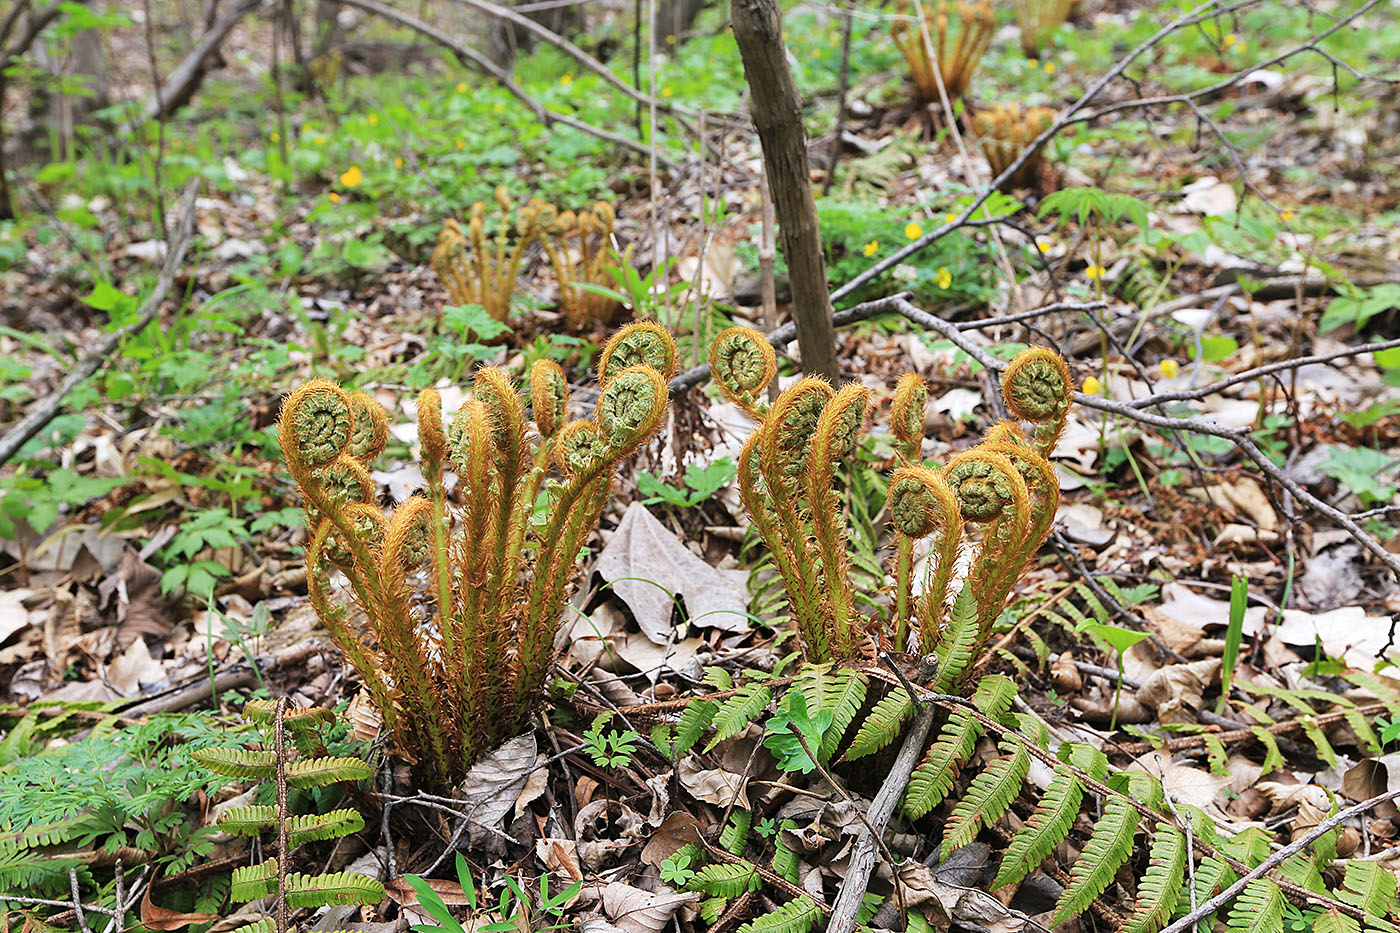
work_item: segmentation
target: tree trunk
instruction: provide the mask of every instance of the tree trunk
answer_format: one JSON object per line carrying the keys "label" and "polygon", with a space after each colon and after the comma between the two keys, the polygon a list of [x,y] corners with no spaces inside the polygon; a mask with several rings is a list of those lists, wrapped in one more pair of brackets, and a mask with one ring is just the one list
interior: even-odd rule
{"label": "tree trunk", "polygon": [[750,91],[752,117],[759,136],[793,292],[793,315],[804,372],[836,380],[838,374],[833,323],[814,197],[811,184],[801,98],[788,67],[779,13],[775,0],[731,0],[731,19]]}

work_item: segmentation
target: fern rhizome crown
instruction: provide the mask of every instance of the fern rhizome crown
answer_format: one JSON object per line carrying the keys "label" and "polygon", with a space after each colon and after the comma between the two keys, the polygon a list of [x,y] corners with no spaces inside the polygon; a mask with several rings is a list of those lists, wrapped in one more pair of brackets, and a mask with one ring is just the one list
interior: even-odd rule
{"label": "fern rhizome crown", "polygon": [[[477,372],[471,397],[445,425],[438,391],[427,389],[418,397],[418,432],[425,489],[386,516],[377,504],[368,469],[386,445],[388,416],[372,398],[320,380],[306,384],[289,397],[281,414],[280,439],[287,465],[303,496],[312,536],[306,559],[310,602],[353,665],[404,755],[419,762],[425,780],[440,785],[462,776],[475,757],[518,732],[548,673],[552,646],[581,547],[599,519],[610,490],[616,465],[657,433],[666,414],[668,381],[675,367],[675,346],[663,326],[646,321],[621,329],[603,349],[599,364],[600,395],[592,418],[565,423],[570,391],[558,364],[541,359],[530,372],[530,397],[535,431],[528,435],[523,401],[504,371],[488,367]],[[449,505],[445,473],[456,471],[455,503]]]}
{"label": "fern rhizome crown", "polygon": [[[912,374],[898,383],[889,420],[901,461],[890,480],[888,502],[895,538],[893,589],[886,610],[870,624],[855,612],[833,475],[837,462],[852,450],[866,414],[870,392],[856,384],[836,391],[820,380],[801,379],[769,407],[760,400],[776,369],[771,348],[758,333],[737,327],[721,335],[711,352],[712,372],[723,393],[760,424],[741,452],[738,473],[743,503],[779,570],[808,662],[787,679],[759,672],[738,686],[718,668],[706,679],[722,692],[691,703],[675,722],[656,726],[652,740],[667,754],[678,758],[710,733],[707,752],[776,707],[765,744],[777,755],[797,755],[787,737],[806,724],[800,759],[822,767],[874,755],[894,742],[921,704],[935,735],[903,791],[903,813],[931,832],[944,858],[985,831],[1001,839],[992,887],[1008,898],[1031,873],[1041,869],[1062,887],[1051,920],[1056,927],[1089,910],[1124,933],[1155,933],[1195,904],[1234,884],[1269,858],[1274,845],[1259,827],[1228,835],[1201,809],[1168,801],[1159,778],[1142,769],[1113,769],[1105,751],[1072,736],[1053,741],[1045,722],[1017,697],[1016,682],[997,672],[968,683],[1013,586],[1050,531],[1060,494],[1048,459],[1067,417],[1072,382],[1062,358],[1042,348],[1022,352],[1006,369],[1001,386],[1008,412],[1037,427],[1029,437],[1014,423],[997,424],[975,445],[937,470],[921,462],[925,386]],[[1284,933],[1287,911],[1306,906],[1314,932],[1396,931],[1390,920],[1400,902],[1395,875],[1376,863],[1351,858],[1334,889],[1323,878],[1337,857],[1336,828],[1240,887],[1219,911],[1231,930]],[[735,808],[714,849],[689,844],[672,858],[693,867],[687,888],[707,895],[701,915],[714,921],[747,893],[766,886],[788,895],[784,902],[740,927],[740,933],[808,933],[832,909],[799,886],[799,857],[780,836],[775,839],[769,869],[745,858],[753,813]],[[931,654],[940,662],[925,684],[887,675],[878,667],[845,664],[871,630],[883,646]],[[1001,824],[1030,781],[1033,762],[1051,776],[1009,831]],[[1400,694],[1371,675],[1349,674],[1349,678],[1400,710]],[[928,565],[916,594],[913,584],[915,541],[930,538]],[[1142,873],[1133,880],[1120,874],[1136,853],[1139,834],[1147,841]],[[1079,854],[1064,871],[1055,855],[1073,834]],[[1375,753],[1380,749],[1363,717],[1347,719]],[[1108,890],[1122,880],[1131,909],[1121,913]],[[911,908],[907,930],[932,930],[926,917]],[[881,898],[868,893],[858,922],[868,922]],[[877,680],[893,687],[870,703],[866,695]]]}
{"label": "fern rhizome crown", "polygon": [[275,783],[275,804],[232,807],[220,814],[218,828],[233,835],[256,837],[267,831],[276,831],[276,856],[234,870],[230,892],[233,901],[248,902],[275,895],[275,915],[237,928],[233,933],[286,933],[288,909],[336,904],[372,905],[384,899],[386,891],[380,881],[349,871],[313,875],[291,872],[289,860],[294,849],[312,841],[337,839],[362,831],[364,819],[356,808],[340,808],[324,813],[290,814],[287,789],[319,787],[340,782],[354,782],[368,779],[373,771],[362,758],[329,756],[321,732],[335,721],[332,713],[322,708],[291,708],[285,699],[275,703],[253,699],[244,706],[244,717],[271,733],[262,750],[239,748],[205,748],[192,753],[196,762],[211,771],[231,778]]}
{"label": "fern rhizome crown", "polygon": [[499,186],[494,195],[499,211],[493,232],[488,226],[486,201],[472,204],[465,229],[455,218],[445,221],[432,257],[431,266],[455,303],[481,305],[496,321],[504,321],[509,313],[518,275],[530,247],[538,244],[548,258],[559,288],[559,303],[569,324],[576,329],[595,321],[609,322],[621,307],[613,297],[578,286],[589,285],[609,288],[616,284],[618,266],[628,258],[613,247],[615,213],[611,205],[601,200],[585,211],[562,210],[536,197],[517,209],[504,186]]}
{"label": "fern rhizome crown", "polygon": [[[1002,386],[1009,412],[1038,426],[1032,439],[1010,421],[996,426],[978,446],[957,455],[940,471],[921,461],[926,390],[921,378],[909,373],[897,385],[890,419],[901,463],[889,480],[889,506],[895,538],[892,597],[880,621],[880,648],[940,654],[940,685],[957,685],[980,650],[1024,566],[1048,536],[1059,501],[1058,481],[1046,458],[1064,427],[1072,381],[1063,360],[1053,352],[1035,348],[1019,355],[1008,368]],[[806,656],[817,662],[854,658],[868,625],[858,610],[836,477],[839,466],[857,446],[872,392],[858,383],[836,390],[823,380],[806,377],[782,393],[770,408],[758,401],[776,371],[772,348],[757,331],[734,327],[720,335],[711,350],[712,372],[720,390],[760,424],[740,452],[738,471],[741,498],[751,522],[765,542],[782,577]],[[979,609],[967,630],[952,628],[951,588],[961,553],[973,553],[964,588]],[[916,593],[915,542],[929,538],[930,554]]]}

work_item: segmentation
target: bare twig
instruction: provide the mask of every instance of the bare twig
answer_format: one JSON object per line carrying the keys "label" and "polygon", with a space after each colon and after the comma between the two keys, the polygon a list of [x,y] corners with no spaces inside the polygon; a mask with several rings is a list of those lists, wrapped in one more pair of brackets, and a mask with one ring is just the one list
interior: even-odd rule
{"label": "bare twig", "polygon": [[[157,85],[154,95],[142,110],[141,121],[164,120],[191,99],[198,89],[208,71],[208,61],[236,25],[261,5],[261,0],[240,0],[242,1],[227,9],[199,39],[197,43],[172,71],[164,85]],[[155,61],[151,61],[153,76]],[[154,57],[154,46],[149,51]]]}
{"label": "bare twig", "polygon": [[26,416],[0,439],[0,465],[9,461],[25,443],[35,436],[57,415],[64,400],[76,387],[104,366],[125,337],[139,332],[152,323],[170,291],[185,254],[193,227],[195,199],[199,181],[193,181],[186,187],[179,220],[175,232],[169,236],[166,258],[154,288],[142,306],[136,321],[105,336],[95,350],[78,363],[54,391],[34,406]]}

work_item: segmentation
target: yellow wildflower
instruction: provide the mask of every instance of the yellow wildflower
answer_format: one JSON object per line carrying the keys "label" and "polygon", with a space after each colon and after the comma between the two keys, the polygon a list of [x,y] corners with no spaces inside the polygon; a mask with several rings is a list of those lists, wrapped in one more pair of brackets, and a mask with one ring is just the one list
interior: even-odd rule
{"label": "yellow wildflower", "polygon": [[465,147],[465,142],[460,139],[456,141],[455,146],[458,151],[462,151]]}
{"label": "yellow wildflower", "polygon": [[404,164],[404,161],[402,157],[396,157],[394,161],[395,168],[402,168]]}
{"label": "yellow wildflower", "polygon": [[1179,375],[1180,367],[1177,360],[1170,358],[1165,358],[1159,362],[1159,370],[1163,377],[1169,379],[1174,379]]}
{"label": "yellow wildflower", "polygon": [[280,141],[280,134],[274,131],[270,134],[269,138],[271,142],[276,143]]}
{"label": "yellow wildflower", "polygon": [[1103,387],[1098,377],[1090,376],[1083,381],[1082,390],[1085,394],[1094,395],[1100,394]]}
{"label": "yellow wildflower", "polygon": [[1235,47],[1235,51],[1241,54],[1245,53],[1247,49],[1247,43],[1243,42],[1239,42]]}
{"label": "yellow wildflower", "polygon": [[904,233],[907,239],[915,240],[922,236],[924,231],[921,225],[916,222],[909,222],[904,229]]}
{"label": "yellow wildflower", "polygon": [[1233,33],[1227,33],[1223,38],[1223,44],[1226,46],[1234,46],[1238,41],[1238,37]]}
{"label": "yellow wildflower", "polygon": [[669,98],[674,94],[673,89],[669,86],[663,86],[660,92],[663,98]]}
{"label": "yellow wildflower", "polygon": [[1053,74],[1056,69],[1056,65],[1053,61],[1049,61],[1044,64],[1044,71],[1048,74]]}
{"label": "yellow wildflower", "polygon": [[339,203],[341,200],[341,196],[336,192],[332,191],[328,193],[328,199],[333,203]]}
{"label": "yellow wildflower", "polygon": [[314,137],[314,141],[315,145],[320,146],[324,145],[326,140],[324,136],[319,134]]}
{"label": "yellow wildflower", "polygon": [[863,253],[866,258],[873,256],[878,250],[879,245],[878,240],[872,240],[863,246]]}
{"label": "yellow wildflower", "polygon": [[563,87],[568,87],[573,83],[574,77],[571,73],[567,73],[561,77],[560,82]]}
{"label": "yellow wildflower", "polygon": [[677,39],[676,35],[672,34],[668,34],[665,39],[667,45],[673,45],[676,43]]}
{"label": "yellow wildflower", "polygon": [[1279,213],[1280,219],[1287,223],[1287,222],[1291,222],[1296,215],[1296,212],[1292,210],[1284,210]]}
{"label": "yellow wildflower", "polygon": [[949,289],[952,283],[952,276],[950,271],[945,267],[941,267],[937,272],[934,280],[940,289],[946,290]]}
{"label": "yellow wildflower", "polygon": [[1090,264],[1084,271],[1086,278],[1096,282],[1100,280],[1107,271],[1103,266],[1095,264]]}
{"label": "yellow wildflower", "polygon": [[358,166],[353,165],[339,177],[342,185],[348,188],[352,188],[358,186],[363,180],[363,174],[361,170]]}
{"label": "yellow wildflower", "polygon": [[467,92],[468,86],[466,82],[459,82],[456,86],[456,92],[459,94],[463,94]]}
{"label": "yellow wildflower", "polygon": [[1037,69],[1040,67],[1039,61],[1035,58],[1028,59],[1030,67]]}
{"label": "yellow wildflower", "polygon": [[1053,241],[1048,238],[1036,238],[1035,243],[1036,248],[1040,253],[1045,254],[1049,252],[1053,245]]}
{"label": "yellow wildflower", "polygon": [[367,116],[367,121],[369,125],[373,126],[378,125],[379,119],[376,113],[372,113]]}

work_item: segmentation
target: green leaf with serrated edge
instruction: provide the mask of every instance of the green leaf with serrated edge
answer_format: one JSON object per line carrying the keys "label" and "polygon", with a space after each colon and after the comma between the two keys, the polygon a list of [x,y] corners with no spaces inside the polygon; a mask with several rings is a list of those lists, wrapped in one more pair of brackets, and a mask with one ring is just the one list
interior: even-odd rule
{"label": "green leaf with serrated edge", "polygon": [[233,807],[220,814],[217,823],[219,829],[232,835],[256,835],[276,824],[276,812],[274,807],[269,805]]}
{"label": "green leaf with serrated edge", "polygon": [[1284,767],[1283,758],[1274,735],[1261,725],[1250,725],[1250,731],[1265,749],[1265,754],[1261,769],[1261,775],[1267,775]]}
{"label": "green leaf with serrated edge", "polygon": [[233,901],[242,902],[257,900],[274,892],[277,887],[276,875],[277,863],[274,857],[254,865],[241,867],[233,869],[230,896]]}
{"label": "green leaf with serrated edge", "polygon": [[1226,776],[1230,773],[1228,766],[1228,755],[1224,745],[1217,736],[1211,733],[1203,733],[1202,737],[1206,750],[1211,773],[1220,776]]}
{"label": "green leaf with serrated edge", "polygon": [[712,723],[716,732],[704,750],[709,752],[720,742],[732,737],[742,731],[766,709],[772,697],[771,688],[761,684],[751,684],[742,688],[733,696],[724,702],[714,715]]}
{"label": "green leaf with serrated edge", "polygon": [[[1089,841],[1071,868],[1070,883],[1061,894],[1055,910],[1053,925],[1058,925],[1082,913],[1097,896],[1102,893],[1113,879],[1118,869],[1132,854],[1133,838],[1137,825],[1137,814],[1129,802],[1115,794],[1104,801],[1102,816],[1095,824]],[[1142,801],[1151,795],[1151,779],[1145,772],[1129,771],[1129,797]]]}
{"label": "green leaf with serrated edge", "polygon": [[1361,933],[1361,927],[1358,921],[1334,908],[1329,908],[1312,917],[1311,933]]}
{"label": "green leaf with serrated edge", "polygon": [[691,703],[681,714],[675,725],[671,748],[671,757],[677,758],[695,746],[711,724],[720,706],[716,701],[698,700]]}
{"label": "green leaf with serrated edge", "polygon": [[1243,891],[1236,898],[1228,914],[1228,925],[1231,930],[1241,933],[1284,933],[1284,912],[1286,901],[1277,885],[1265,878],[1257,878],[1247,883]]}
{"label": "green leaf with serrated edge", "polygon": [[[335,716],[331,711],[320,707],[292,707],[286,711],[283,718],[284,726],[300,731],[312,731],[334,724]],[[246,702],[243,711],[244,717],[255,724],[266,726],[273,726],[275,717],[275,702],[254,698]]]}
{"label": "green leaf with serrated edge", "polygon": [[1137,900],[1133,911],[1120,929],[1119,933],[1157,933],[1168,921],[1183,889],[1187,854],[1185,836],[1175,828],[1163,825],[1156,830],[1149,852],[1149,865],[1138,885]]}
{"label": "green leaf with serrated edge", "polygon": [[897,687],[878,701],[859,729],[843,757],[843,761],[851,761],[874,753],[891,744],[898,735],[905,721],[912,716],[915,708],[912,699],[903,687]]}
{"label": "green leaf with serrated edge", "polygon": [[992,761],[974,778],[945,826],[941,851],[944,860],[955,850],[972,841],[982,826],[990,825],[1000,819],[1020,791],[1030,768],[1030,756],[1026,745],[1020,742],[1008,741],[1002,744],[1002,756]]}
{"label": "green leaf with serrated edge", "polygon": [[288,874],[286,883],[287,905],[293,907],[315,907],[339,904],[352,905],[366,905],[378,903],[386,896],[383,884],[376,880],[354,872],[344,871],[330,874],[311,876],[299,873]]}
{"label": "green leaf with serrated edge", "polygon": [[792,884],[797,884],[799,879],[799,860],[796,852],[784,843],[780,832],[775,840],[775,851],[771,863],[773,870]]}
{"label": "green leaf with serrated edge", "polygon": [[1283,861],[1278,867],[1279,874],[1287,880],[1305,889],[1317,894],[1326,894],[1326,887],[1316,864],[1312,857],[1305,853],[1299,853]]}
{"label": "green leaf with serrated edge", "polygon": [[1397,881],[1395,875],[1376,862],[1353,860],[1348,862],[1339,899],[1358,907],[1375,917],[1384,917],[1397,912]]}
{"label": "green leaf with serrated edge", "polygon": [[1381,743],[1373,729],[1370,720],[1358,710],[1351,708],[1342,710],[1343,716],[1366,753],[1373,755],[1381,755],[1383,750]]}
{"label": "green leaf with serrated edge", "polygon": [[368,763],[359,758],[347,757],[323,757],[325,758],[302,759],[289,763],[286,768],[286,778],[289,786],[299,788],[315,787],[337,782],[367,780],[372,774],[372,770]]}
{"label": "green leaf with serrated edge", "polygon": [[294,847],[315,841],[339,838],[359,832],[365,828],[362,815],[354,809],[342,808],[322,814],[312,814],[293,816],[288,825],[289,843]]}
{"label": "green leaf with serrated edge", "polygon": [[1336,767],[1339,762],[1338,756],[1322,731],[1313,716],[1301,716],[1298,720],[1302,730],[1315,747],[1318,757],[1331,767]]}
{"label": "green leaf with serrated edge", "polygon": [[[1012,839],[1008,846],[992,888],[997,889],[1019,881],[1040,865],[1059,843],[1066,838],[1077,816],[1083,795],[1083,785],[1067,766],[1056,766],[1052,781],[1030,817]],[[1075,743],[1070,747],[1069,764],[1100,780],[1107,771],[1107,759],[1101,751],[1083,743]]]}
{"label": "green leaf with serrated edge", "polygon": [[[821,707],[832,712],[832,722],[825,732],[817,754],[826,763],[835,752],[851,723],[865,702],[868,683],[866,675],[854,669],[841,668],[830,681]],[[818,711],[812,710],[813,715]]]}
{"label": "green leaf with serrated edge", "polygon": [[255,751],[239,748],[204,748],[191,752],[191,757],[204,768],[227,777],[245,780],[266,780],[275,777],[276,755],[273,751]]}
{"label": "green leaf with serrated edge", "polygon": [[1370,672],[1358,670],[1349,670],[1340,674],[1345,680],[1367,691],[1376,697],[1379,702],[1384,703],[1392,716],[1400,715],[1400,690],[1395,687],[1384,678]]}
{"label": "green leaf with serrated edge", "polygon": [[729,899],[722,897],[711,897],[703,900],[700,905],[700,917],[708,925],[714,925],[723,914]]}

